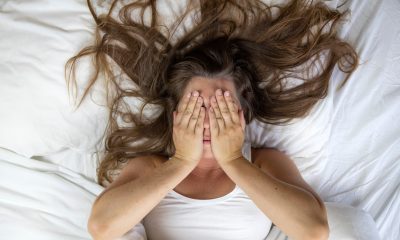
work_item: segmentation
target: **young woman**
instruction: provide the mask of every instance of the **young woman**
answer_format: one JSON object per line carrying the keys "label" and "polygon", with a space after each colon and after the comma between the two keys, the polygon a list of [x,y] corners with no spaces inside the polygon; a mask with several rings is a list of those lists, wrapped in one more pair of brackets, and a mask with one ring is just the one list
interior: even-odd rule
{"label": "young woman", "polygon": [[[82,50],[78,55],[70,59],[66,66],[74,66],[77,58],[94,53],[95,73],[83,95],[82,100],[102,72],[117,94],[111,97],[110,125],[106,141],[106,155],[99,166],[98,181],[106,188],[95,201],[88,224],[90,234],[96,239],[113,239],[121,236],[138,224],[143,223],[149,239],[265,239],[273,223],[292,239],[327,239],[329,230],[324,203],[303,178],[288,156],[272,148],[250,148],[250,155],[243,154],[246,124],[254,120],[272,124],[283,124],[294,118],[305,117],[318,100],[325,97],[332,71],[336,65],[347,74],[344,83],[357,65],[357,55],[349,44],[337,38],[335,30],[344,13],[329,9],[323,3],[293,0],[283,5],[269,6],[258,0],[246,1],[234,0],[192,1],[171,26],[161,25],[156,0],[133,2],[122,7],[119,13],[120,23],[111,16],[117,1],[112,2],[109,13],[97,17],[89,1],[89,8],[97,24],[97,40],[95,44]],[[139,115],[123,107],[128,97],[144,99]],[[161,110],[154,116],[143,120],[143,109],[148,104],[156,105]],[[113,64],[117,64],[134,86],[130,87],[122,83]],[[190,30],[183,26],[188,16],[192,16]],[[139,10],[141,22],[133,18],[138,15]],[[178,35],[177,28],[185,30]],[[126,122],[121,127],[121,119]]]}

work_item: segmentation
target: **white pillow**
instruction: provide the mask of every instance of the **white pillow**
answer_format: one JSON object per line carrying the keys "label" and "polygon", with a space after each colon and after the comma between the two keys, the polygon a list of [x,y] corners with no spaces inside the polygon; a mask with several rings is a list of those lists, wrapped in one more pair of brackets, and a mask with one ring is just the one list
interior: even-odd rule
{"label": "white pillow", "polygon": [[[94,179],[97,162],[102,157],[95,153],[104,149],[102,139],[108,119],[108,111],[104,105],[104,90],[100,80],[92,90],[94,102],[88,97],[79,109],[73,112],[73,105],[68,101],[67,88],[64,77],[64,64],[68,59],[93,40],[95,24],[85,1],[77,0],[66,1],[20,0],[18,1],[6,1],[0,4],[0,35],[5,37],[0,38],[0,77],[1,81],[0,96],[0,147],[6,148],[25,156],[45,161],[57,163]],[[288,128],[270,127],[264,131],[257,126],[251,127],[254,144],[271,146],[284,150],[295,159],[302,170],[318,171],[321,167],[315,167],[315,159],[320,159],[327,139],[331,103],[328,99],[317,111],[317,113],[300,123]],[[77,73],[79,94],[81,95],[89,75],[87,58],[83,60]],[[183,6],[184,1],[164,0],[160,9],[166,20],[171,20],[169,7],[174,8]],[[101,6],[95,6],[97,11],[102,11]],[[303,158],[307,158],[308,162],[302,162]]]}
{"label": "white pillow", "polygon": [[[42,156],[37,158],[50,161],[52,154],[58,155],[55,161],[79,172],[93,172],[93,160],[92,156],[96,147],[101,148],[101,141],[108,117],[108,112],[106,108],[101,106],[104,93],[96,84],[94,98],[97,104],[88,100],[75,113],[68,99],[66,83],[64,77],[64,65],[68,58],[72,56],[92,39],[94,26],[94,21],[89,13],[85,1],[75,0],[67,1],[21,0],[19,1],[5,1],[0,4],[0,56],[0,146],[11,150],[27,157]],[[77,75],[80,81],[80,88],[84,87],[88,76],[87,61],[83,61],[82,67]],[[91,161],[88,167],[85,161]]]}
{"label": "white pillow", "polygon": [[[56,163],[80,173],[91,179],[95,179],[95,170],[104,148],[103,136],[107,123],[109,111],[105,106],[105,93],[102,78],[91,88],[92,96],[88,96],[79,109],[75,110],[69,99],[64,74],[64,66],[67,60],[94,40],[95,21],[89,11],[86,1],[78,0],[63,1],[31,0],[20,0],[0,2],[0,37],[0,78],[1,83],[0,92],[0,147],[6,148],[29,158]],[[76,74],[78,81],[78,97],[82,94],[85,87],[90,73],[89,69],[93,70],[93,66],[89,64],[89,58],[83,58]],[[186,1],[165,0],[160,2],[161,16],[168,21],[172,20],[170,9],[183,7]],[[105,12],[109,6],[109,2],[93,1],[95,9],[99,14]]]}

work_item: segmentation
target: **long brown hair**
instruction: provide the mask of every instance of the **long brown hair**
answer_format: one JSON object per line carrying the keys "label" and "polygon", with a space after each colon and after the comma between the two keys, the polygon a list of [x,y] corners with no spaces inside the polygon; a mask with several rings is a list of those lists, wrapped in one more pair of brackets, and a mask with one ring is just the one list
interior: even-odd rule
{"label": "long brown hair", "polygon": [[[248,124],[254,119],[270,124],[284,124],[295,118],[305,117],[317,102],[326,96],[330,78],[335,65],[346,74],[341,87],[358,65],[358,56],[350,45],[337,37],[336,32],[337,27],[346,14],[329,8],[320,2],[293,0],[284,5],[268,5],[259,0],[207,0],[192,1],[170,26],[162,25],[156,0],[137,0],[123,6],[118,13],[119,21],[112,17],[112,13],[118,1],[113,1],[107,14],[97,16],[89,0],[88,6],[97,25],[95,43],[83,49],[75,56],[68,60],[65,71],[68,87],[76,86],[75,71],[75,64],[78,59],[84,56],[92,55],[95,72],[91,77],[78,106],[79,107],[89,90],[101,75],[107,82],[107,92],[112,88],[116,90],[109,103],[110,112],[105,143],[106,153],[98,169],[98,183],[111,182],[112,172],[128,160],[137,156],[154,154],[168,157],[173,155],[175,150],[172,138],[172,113],[175,109],[188,82],[193,76],[201,76],[210,78],[223,77],[233,81]],[[131,97],[143,100],[138,114],[129,108],[126,99]],[[148,104],[155,106],[161,111],[146,119],[143,111]],[[119,73],[125,74],[133,87],[122,87]],[[187,28],[184,21],[190,16],[192,20],[191,28]],[[132,17],[134,11],[139,11],[141,20],[136,20]],[[118,118],[124,119],[124,127],[118,124]],[[150,19],[145,18],[145,11],[150,11]],[[294,85],[290,80],[297,80]]]}

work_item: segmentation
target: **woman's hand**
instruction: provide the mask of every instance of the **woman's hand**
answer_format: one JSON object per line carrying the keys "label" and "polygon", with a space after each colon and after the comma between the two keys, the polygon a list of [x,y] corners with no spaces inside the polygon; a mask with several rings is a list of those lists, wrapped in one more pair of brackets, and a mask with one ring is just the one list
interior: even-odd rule
{"label": "woman's hand", "polygon": [[205,110],[202,106],[203,100],[199,95],[198,91],[194,91],[191,95],[184,96],[178,105],[177,111],[173,112],[174,123],[173,124],[173,139],[176,151],[174,156],[180,160],[187,161],[192,164],[193,163],[197,164],[200,160],[202,155],[203,149],[203,126],[205,114]]}
{"label": "woman's hand", "polygon": [[227,90],[222,96],[222,92],[219,88],[216,92],[216,99],[214,95],[211,99],[211,106],[209,111],[211,138],[211,146],[214,156],[220,165],[226,164],[238,158],[242,157],[242,148],[244,140],[245,121],[243,111],[238,109],[238,107],[234,102],[229,92]]}

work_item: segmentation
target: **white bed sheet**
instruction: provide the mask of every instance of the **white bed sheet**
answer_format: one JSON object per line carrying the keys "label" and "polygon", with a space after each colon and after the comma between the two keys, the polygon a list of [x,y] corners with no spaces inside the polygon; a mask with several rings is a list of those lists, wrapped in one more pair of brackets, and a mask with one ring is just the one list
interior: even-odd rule
{"label": "white bed sheet", "polygon": [[90,211],[92,202],[98,192],[103,188],[98,185],[87,180],[77,173],[55,164],[30,159],[0,148],[0,179],[1,183],[0,212],[0,234],[2,239],[68,239],[72,240],[83,239],[91,239],[85,228]]}
{"label": "white bed sheet", "polygon": [[[1,186],[0,211],[0,232],[2,239],[34,239],[47,240],[60,239],[67,240],[90,239],[87,229],[87,223],[90,213],[91,206],[97,195],[103,191],[103,187],[75,172],[56,164],[28,158],[0,147],[0,182],[8,182]],[[362,240],[379,239],[378,232],[371,216],[365,211],[336,203],[326,203],[331,233],[329,240]],[[148,240],[144,226],[139,223],[117,240]],[[265,240],[286,240],[286,235],[274,226]]]}
{"label": "white bed sheet", "polygon": [[[92,239],[87,230],[87,224],[90,213],[91,207],[95,199],[104,189],[100,185],[69,169],[54,163],[40,161],[22,156],[8,150],[0,148],[0,182],[5,184],[0,184],[0,233],[1,239],[9,239],[17,240],[22,239],[39,240],[53,240],[58,239],[67,240]],[[146,240],[143,226],[139,224],[118,240]]]}
{"label": "white bed sheet", "polygon": [[[342,6],[351,8],[350,22],[345,23],[339,34],[352,43],[360,55],[362,64],[341,91],[335,92],[334,87],[338,85],[341,74],[335,70],[328,97],[319,103],[310,116],[287,127],[263,126],[256,122],[250,123],[248,135],[254,145],[277,147],[291,156],[308,182],[314,187],[324,200],[344,203],[361,208],[372,215],[377,224],[382,239],[400,239],[400,110],[400,2],[395,0],[369,1],[353,0]],[[0,147],[13,151],[26,158],[32,158],[34,162],[48,162],[54,171],[62,173],[67,170],[85,179],[76,184],[76,194],[72,191],[71,195],[80,197],[98,193],[87,186],[94,186],[95,169],[101,156],[97,153],[103,149],[102,138],[108,112],[101,106],[104,93],[100,85],[96,85],[93,97],[98,104],[88,101],[74,113],[69,103],[63,73],[64,62],[91,39],[94,25],[85,2],[81,0],[62,1],[26,0],[0,1]],[[4,197],[13,185],[13,195],[20,195],[28,203],[46,202],[47,206],[60,224],[71,230],[75,228],[74,221],[79,225],[85,224],[83,216],[63,220],[61,212],[57,212],[49,195],[29,194],[29,188],[20,180],[13,183],[4,181],[0,184],[0,194]],[[25,169],[17,174],[31,174],[33,183],[46,184],[39,176],[36,180],[35,168],[29,171],[29,162],[13,157],[12,161],[20,162]],[[0,236],[5,231],[17,230],[11,223],[0,228]],[[82,211],[88,211],[90,207],[87,202],[85,206],[65,205],[67,209],[82,207]],[[78,75],[80,80],[84,80],[88,72],[83,66]],[[49,184],[48,193],[57,194],[56,187]],[[7,213],[18,217],[18,206]],[[333,7],[341,5],[339,1],[329,1],[329,5]],[[32,214],[25,217],[34,221],[39,216]],[[82,231],[76,236],[68,236],[73,239],[78,236],[87,236]],[[43,226],[43,233],[49,229],[53,225]]]}

